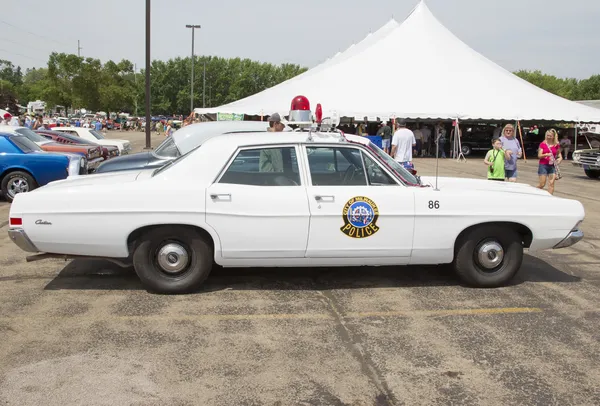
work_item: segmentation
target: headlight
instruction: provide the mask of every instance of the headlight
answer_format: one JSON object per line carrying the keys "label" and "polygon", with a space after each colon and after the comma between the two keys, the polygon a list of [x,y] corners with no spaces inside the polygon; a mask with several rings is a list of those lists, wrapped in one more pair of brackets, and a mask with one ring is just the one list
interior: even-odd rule
{"label": "headlight", "polygon": [[83,157],[80,161],[80,167],[83,168],[84,168],[86,164],[86,161]]}
{"label": "headlight", "polygon": [[70,176],[74,176],[79,175],[80,171],[80,168],[82,168],[82,162],[84,162],[84,160],[82,157],[78,158],[73,157],[69,162],[68,175]]}
{"label": "headlight", "polygon": [[574,154],[573,152],[573,160],[575,161],[579,161],[580,159],[580,153],[575,152]]}

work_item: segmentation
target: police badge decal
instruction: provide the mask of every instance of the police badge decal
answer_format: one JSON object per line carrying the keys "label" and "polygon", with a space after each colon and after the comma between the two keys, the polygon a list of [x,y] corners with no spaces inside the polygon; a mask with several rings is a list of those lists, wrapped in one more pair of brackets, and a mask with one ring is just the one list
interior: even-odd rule
{"label": "police badge decal", "polygon": [[342,216],[345,224],[339,229],[346,235],[353,238],[366,238],[376,233],[380,229],[376,224],[379,214],[377,205],[369,198],[362,196],[357,196],[350,199],[344,206]]}

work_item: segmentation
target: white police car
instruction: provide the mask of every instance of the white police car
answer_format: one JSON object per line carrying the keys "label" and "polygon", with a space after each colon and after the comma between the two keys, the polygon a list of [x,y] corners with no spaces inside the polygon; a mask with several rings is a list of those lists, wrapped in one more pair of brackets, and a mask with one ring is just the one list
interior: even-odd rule
{"label": "white police car", "polygon": [[[581,202],[556,197],[528,185],[468,179],[440,178],[436,189],[434,179],[414,177],[367,139],[330,130],[325,124],[316,130],[306,98],[300,98],[293,103],[289,124],[298,126],[297,131],[225,134],[208,139],[191,152],[156,170],[117,172],[54,182],[31,193],[17,195],[10,212],[9,234],[15,243],[24,250],[43,254],[30,256],[29,261],[51,257],[85,257],[107,258],[123,265],[133,264],[141,280],[150,290],[167,293],[180,293],[195,289],[206,279],[215,263],[227,267],[268,267],[439,264],[452,263],[463,281],[471,286],[490,287],[501,286],[511,279],[521,266],[524,248],[535,250],[567,247],[584,237],[578,227],[585,215]],[[102,224],[102,227],[82,228],[79,224]]]}

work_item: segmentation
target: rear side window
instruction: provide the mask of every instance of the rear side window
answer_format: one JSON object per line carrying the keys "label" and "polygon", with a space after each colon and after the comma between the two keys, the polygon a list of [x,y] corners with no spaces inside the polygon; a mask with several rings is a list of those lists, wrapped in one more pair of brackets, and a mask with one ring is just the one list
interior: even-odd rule
{"label": "rear side window", "polygon": [[24,153],[28,153],[36,151],[41,151],[41,148],[31,140],[24,136],[14,136],[10,138],[11,142]]}
{"label": "rear side window", "polygon": [[239,151],[235,158],[231,163],[218,183],[237,184],[259,186],[297,186],[301,184],[298,166],[296,151],[294,147],[280,147],[278,148],[264,148],[250,149]]}
{"label": "rear side window", "polygon": [[156,156],[171,158],[175,158],[181,155],[172,137],[168,137],[164,142],[159,145],[155,151]]}

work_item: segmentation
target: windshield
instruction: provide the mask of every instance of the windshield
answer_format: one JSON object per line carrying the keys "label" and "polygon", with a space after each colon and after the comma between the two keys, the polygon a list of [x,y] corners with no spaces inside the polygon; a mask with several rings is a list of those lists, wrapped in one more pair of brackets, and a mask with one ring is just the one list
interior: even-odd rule
{"label": "windshield", "polygon": [[176,145],[172,137],[168,137],[164,142],[160,144],[154,152],[155,155],[162,157],[173,158],[178,158],[181,154]]}
{"label": "windshield", "polygon": [[50,141],[49,140],[42,136],[27,128],[19,128],[15,130],[15,131],[35,143],[38,142],[42,142],[46,143]]}
{"label": "windshield", "polygon": [[15,144],[23,153],[28,153],[38,151],[43,151],[37,144],[26,137],[22,135],[11,136],[10,139],[14,145]]}
{"label": "windshield", "polygon": [[96,138],[100,140],[105,138],[104,137],[100,132],[99,132],[95,130],[90,130],[90,133]]}
{"label": "windshield", "polygon": [[390,156],[374,144],[371,142],[369,142],[368,147],[371,151],[377,155],[382,161],[400,177],[407,182],[415,185],[419,185],[420,183],[418,179]]}

